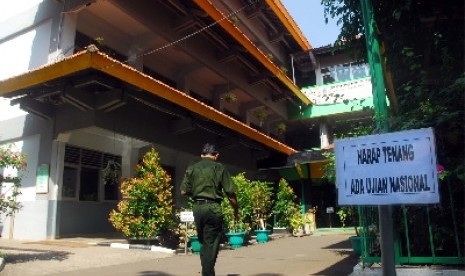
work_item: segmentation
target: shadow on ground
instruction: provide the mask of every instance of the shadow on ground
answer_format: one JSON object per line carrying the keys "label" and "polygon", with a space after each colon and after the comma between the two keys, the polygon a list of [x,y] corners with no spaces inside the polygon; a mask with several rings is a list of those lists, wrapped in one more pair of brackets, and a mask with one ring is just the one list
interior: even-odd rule
{"label": "shadow on ground", "polygon": [[359,262],[359,257],[350,252],[344,251],[336,251],[341,255],[347,255],[344,259],[335,264],[320,271],[312,275],[331,276],[350,275],[353,271],[354,266]]}
{"label": "shadow on ground", "polygon": [[6,263],[14,264],[23,263],[40,260],[56,260],[61,261],[66,260],[71,253],[70,252],[62,251],[43,250],[33,249],[16,248],[10,247],[0,247],[0,251],[4,256]]}
{"label": "shadow on ground", "polygon": [[348,239],[344,241],[343,241],[333,244],[330,245],[326,247],[321,248],[323,249],[332,249],[330,250],[341,249],[352,250],[352,247],[349,239]]}

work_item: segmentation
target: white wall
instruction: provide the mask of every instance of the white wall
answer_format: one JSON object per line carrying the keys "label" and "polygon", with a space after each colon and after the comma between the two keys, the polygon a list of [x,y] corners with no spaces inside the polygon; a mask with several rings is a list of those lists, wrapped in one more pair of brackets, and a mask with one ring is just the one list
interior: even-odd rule
{"label": "white wall", "polygon": [[[49,51],[52,26],[52,19],[42,20],[36,24],[36,18],[39,6],[44,0],[17,0],[15,1],[3,1],[0,5],[0,42],[0,59],[3,63],[0,67],[0,80],[15,76],[47,63]],[[19,106],[11,106],[9,99],[0,98],[0,120],[7,120],[16,117],[22,116],[27,113],[19,109]]]}

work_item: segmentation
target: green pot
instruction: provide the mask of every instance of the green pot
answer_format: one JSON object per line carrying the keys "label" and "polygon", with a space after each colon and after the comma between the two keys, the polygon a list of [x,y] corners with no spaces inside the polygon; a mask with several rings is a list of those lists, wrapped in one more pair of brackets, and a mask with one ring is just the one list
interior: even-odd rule
{"label": "green pot", "polygon": [[350,241],[355,255],[360,256],[362,251],[362,238],[358,236],[352,236],[348,238]]}
{"label": "green pot", "polygon": [[226,233],[226,235],[228,239],[228,241],[232,248],[234,248],[234,249],[242,247],[244,242],[245,231],[242,231],[238,232],[230,232]]}
{"label": "green pot", "polygon": [[269,239],[269,235],[271,231],[272,230],[262,229],[257,229],[256,231],[255,229],[256,238],[258,243],[266,243]]}
{"label": "green pot", "polygon": [[199,254],[202,246],[203,245],[199,242],[198,237],[199,236],[190,236],[189,239],[192,253],[195,254]]}

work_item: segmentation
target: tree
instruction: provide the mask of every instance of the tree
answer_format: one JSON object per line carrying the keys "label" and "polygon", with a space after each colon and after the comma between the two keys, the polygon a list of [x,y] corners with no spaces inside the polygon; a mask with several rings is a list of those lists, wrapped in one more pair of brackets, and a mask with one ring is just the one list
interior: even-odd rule
{"label": "tree", "polygon": [[136,177],[123,180],[121,187],[121,192],[123,199],[118,203],[117,210],[112,210],[109,216],[109,220],[116,229],[121,231],[126,237],[133,238],[152,238],[174,228],[173,211],[173,198],[172,193],[171,178],[163,168],[159,165],[159,154],[152,148],[144,156],[141,164],[137,165],[136,171],[137,175]]}

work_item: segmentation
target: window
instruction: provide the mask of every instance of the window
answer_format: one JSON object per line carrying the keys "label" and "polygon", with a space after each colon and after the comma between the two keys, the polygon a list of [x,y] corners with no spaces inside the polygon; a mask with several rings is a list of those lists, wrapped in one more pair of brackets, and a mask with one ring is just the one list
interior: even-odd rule
{"label": "window", "polygon": [[327,84],[337,82],[341,82],[360,78],[369,77],[369,68],[367,64],[363,63],[347,63],[339,65],[327,67],[321,69],[321,73],[323,81],[323,84]]}
{"label": "window", "polygon": [[81,168],[80,176],[80,180],[79,201],[98,201],[99,197],[98,198],[99,184],[99,169],[93,168]]}
{"label": "window", "polygon": [[336,67],[337,77],[337,81],[340,82],[346,81],[351,79],[350,72],[350,65],[348,64],[344,64]]}
{"label": "window", "polygon": [[326,84],[335,82],[335,72],[334,68],[328,67],[329,68],[324,68],[321,70],[323,78],[323,84]]}
{"label": "window", "polygon": [[367,65],[365,64],[353,64],[352,67],[352,71],[353,79],[361,78],[366,77],[368,76],[367,71],[369,71],[365,69],[367,69]]}
{"label": "window", "polygon": [[[106,167],[108,163],[114,163],[121,164],[121,157],[114,155],[92,150],[84,149],[72,146],[66,145],[65,150],[65,156],[64,160],[65,164],[63,172],[63,183],[62,194],[63,198],[72,199],[77,199],[81,201],[118,200],[119,184],[117,181],[108,182],[103,180],[102,170]],[[121,172],[116,170],[118,180]]]}
{"label": "window", "polygon": [[78,175],[78,168],[67,166],[64,167],[63,176],[63,181],[62,196],[66,198],[75,198],[76,196],[77,191]]}

